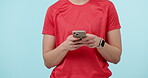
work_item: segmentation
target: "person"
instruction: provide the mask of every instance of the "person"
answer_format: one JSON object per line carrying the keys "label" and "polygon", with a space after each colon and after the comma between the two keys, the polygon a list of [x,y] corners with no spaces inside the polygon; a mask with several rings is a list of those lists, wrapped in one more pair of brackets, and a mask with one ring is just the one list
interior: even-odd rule
{"label": "person", "polygon": [[[43,55],[45,66],[48,68],[55,67],[52,72],[50,76],[50,78],[109,78],[112,74],[108,67],[109,66],[108,62],[110,62],[116,64],[120,61],[121,54],[122,52],[122,48],[120,30],[121,26],[119,22],[118,15],[114,5],[111,1],[107,0],[58,0],[58,1],[51,5],[48,9],[45,17],[44,24],[42,32],[43,36]],[[73,37],[72,32],[74,30],[82,30],[86,31],[86,37],[81,40],[78,38]],[[80,41],[74,41],[78,40]]]}

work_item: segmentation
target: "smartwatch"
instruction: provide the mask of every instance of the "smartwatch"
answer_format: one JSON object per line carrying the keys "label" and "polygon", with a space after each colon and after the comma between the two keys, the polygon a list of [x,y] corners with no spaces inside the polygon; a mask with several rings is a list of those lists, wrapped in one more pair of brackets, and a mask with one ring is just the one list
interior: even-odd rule
{"label": "smartwatch", "polygon": [[101,39],[99,45],[98,44],[97,48],[101,48],[104,47],[105,43],[105,40],[103,39]]}

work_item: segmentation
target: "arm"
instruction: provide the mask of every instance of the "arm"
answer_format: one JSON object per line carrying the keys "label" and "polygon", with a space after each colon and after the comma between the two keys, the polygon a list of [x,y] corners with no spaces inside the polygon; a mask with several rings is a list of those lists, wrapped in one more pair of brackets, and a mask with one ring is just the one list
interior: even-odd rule
{"label": "arm", "polygon": [[43,38],[43,48],[42,46],[43,50],[43,53],[44,63],[47,68],[50,68],[55,66],[59,64],[63,59],[69,50],[74,50],[82,46],[82,44],[80,45],[75,45],[73,44],[80,43],[80,41],[78,42],[73,42],[73,40],[78,40],[78,38],[74,38],[71,34],[67,39],[68,40],[66,40],[57,47],[55,49],[55,37],[51,35],[44,35]]}
{"label": "arm", "polygon": [[[120,60],[120,58],[122,50],[121,42],[120,31],[121,30],[118,29],[110,31],[107,33],[108,39],[108,43],[105,43],[104,47],[102,48],[97,48],[97,49],[103,57],[104,59],[115,64],[117,64]],[[101,38],[95,35],[91,34],[87,34],[87,37],[83,39],[82,40],[84,44],[85,42],[85,46],[87,46],[91,48],[96,48],[98,45],[101,39]]]}
{"label": "arm", "polygon": [[107,34],[107,38],[108,40],[106,44],[105,42],[105,46],[102,48],[97,48],[100,53],[104,58],[105,59],[108,61],[113,63],[116,64],[120,61],[120,57],[122,52],[121,40],[120,31],[119,27],[120,29],[120,25],[117,12],[115,7],[113,3],[110,1],[108,1],[109,5],[108,12],[107,27],[107,32],[108,30]]}
{"label": "arm", "polygon": [[108,39],[108,43],[105,43],[104,47],[102,48],[97,48],[97,49],[100,53],[106,60],[115,64],[116,64],[120,61],[120,57],[122,52],[122,48],[121,41],[120,30],[118,29],[110,31],[107,33]]}
{"label": "arm", "polygon": [[43,55],[45,66],[48,68],[50,68],[59,64],[66,54],[67,53],[67,49],[66,51],[62,46],[57,46],[59,47],[55,48],[55,37],[50,35],[44,35],[43,38]]}

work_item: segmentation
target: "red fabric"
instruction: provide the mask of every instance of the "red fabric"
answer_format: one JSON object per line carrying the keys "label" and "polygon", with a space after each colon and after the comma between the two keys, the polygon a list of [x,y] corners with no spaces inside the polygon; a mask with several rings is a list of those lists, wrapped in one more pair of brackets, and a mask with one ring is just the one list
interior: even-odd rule
{"label": "red fabric", "polygon": [[[106,36],[108,31],[121,28],[120,27],[120,26],[117,13],[113,3],[107,0],[91,0],[86,3],[82,5],[76,5],[67,0],[59,0],[48,8],[45,18],[44,26],[43,29],[42,34],[46,34],[55,36],[56,42],[56,47],[57,47],[64,41],[65,41],[68,36],[71,35],[73,30],[84,30],[88,33],[96,35],[105,39],[106,41],[107,37]],[[85,46],[83,46],[73,51],[69,51],[65,57],[60,64],[56,67],[55,67],[50,76],[52,78],[106,78],[110,77],[112,73],[111,72],[108,68],[108,64],[106,60],[102,57],[96,48],[89,48]]]}

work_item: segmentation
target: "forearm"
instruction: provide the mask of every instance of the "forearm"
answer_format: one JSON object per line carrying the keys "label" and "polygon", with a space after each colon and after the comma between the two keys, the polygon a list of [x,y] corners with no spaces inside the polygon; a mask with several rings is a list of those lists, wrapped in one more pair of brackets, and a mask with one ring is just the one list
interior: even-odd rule
{"label": "forearm", "polygon": [[115,64],[117,64],[120,60],[120,58],[122,50],[121,49],[114,46],[112,46],[107,43],[106,42],[103,48],[97,48],[97,49],[104,58],[106,60]]}
{"label": "forearm", "polygon": [[52,50],[45,53],[44,56],[44,61],[46,62],[44,62],[47,68],[49,68],[53,67],[57,65],[62,61],[66,54],[67,54],[68,50],[66,50],[63,46],[59,45],[58,47]]}

